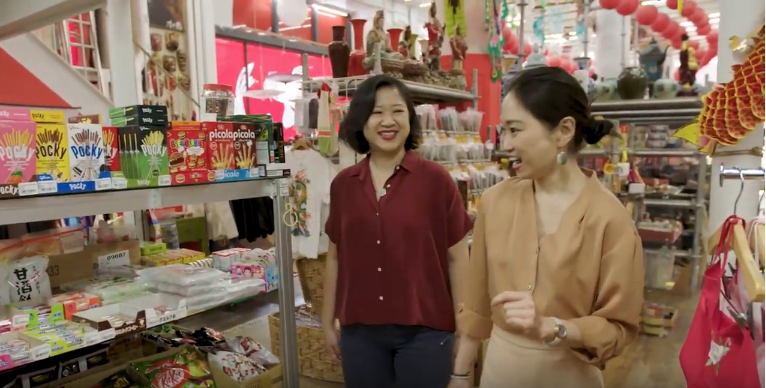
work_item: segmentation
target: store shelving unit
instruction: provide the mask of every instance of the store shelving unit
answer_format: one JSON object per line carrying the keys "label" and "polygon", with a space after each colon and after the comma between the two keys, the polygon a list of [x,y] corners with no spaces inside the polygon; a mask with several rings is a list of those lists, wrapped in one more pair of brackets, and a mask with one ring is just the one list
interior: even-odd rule
{"label": "store shelving unit", "polygon": [[[261,179],[247,181],[125,190],[117,190],[65,195],[20,197],[0,200],[0,225],[47,220],[67,217],[130,211],[172,206],[187,205],[268,196],[274,199],[275,220],[280,220],[289,200],[289,179]],[[299,386],[297,368],[295,317],[295,300],[291,240],[288,226],[282,222],[277,221],[275,225],[275,245],[280,274],[278,287],[279,308],[283,317],[280,329],[282,337],[282,362],[285,386],[291,388]]]}
{"label": "store shelving unit", "polygon": [[[697,290],[700,266],[700,256],[702,252],[702,221],[706,204],[704,187],[707,177],[707,166],[705,154],[695,150],[681,149],[635,149],[629,143],[627,149],[623,150],[615,147],[605,150],[587,150],[580,155],[584,157],[595,157],[602,156],[609,157],[613,162],[617,163],[625,150],[630,157],[676,157],[699,158],[698,167],[696,174],[698,185],[696,193],[693,197],[683,198],[640,199],[644,206],[651,207],[694,209],[695,215],[693,244],[691,252],[677,251],[672,251],[674,256],[688,258],[691,266],[690,290]],[[702,107],[702,101],[698,98],[691,97],[666,100],[648,100],[614,101],[599,103],[594,103],[591,107],[592,114],[619,121],[622,124],[634,124],[683,125],[696,119]],[[631,125],[631,132],[627,134],[628,139],[632,138],[632,133],[634,126]]]}

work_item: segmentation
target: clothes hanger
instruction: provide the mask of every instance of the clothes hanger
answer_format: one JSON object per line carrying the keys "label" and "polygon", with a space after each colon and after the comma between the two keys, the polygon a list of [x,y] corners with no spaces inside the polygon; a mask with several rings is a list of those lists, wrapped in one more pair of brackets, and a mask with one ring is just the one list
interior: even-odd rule
{"label": "clothes hanger", "polygon": [[[751,250],[747,235],[745,230],[739,222],[731,228],[732,238],[732,246],[736,257],[738,270],[742,272],[748,295],[751,301],[764,302],[764,278],[756,264],[755,258]],[[709,247],[716,247],[720,241],[723,225],[716,230],[708,240]],[[740,169],[741,188],[734,205],[734,214],[736,214],[736,207],[744,189],[744,175]]]}

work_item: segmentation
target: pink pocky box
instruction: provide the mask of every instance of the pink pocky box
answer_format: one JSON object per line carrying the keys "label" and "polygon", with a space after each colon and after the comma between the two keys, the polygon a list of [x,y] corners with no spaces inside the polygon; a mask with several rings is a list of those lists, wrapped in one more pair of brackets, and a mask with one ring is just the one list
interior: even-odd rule
{"label": "pink pocky box", "polygon": [[36,123],[29,121],[0,121],[0,197],[10,197],[32,195],[37,194],[36,160]]}

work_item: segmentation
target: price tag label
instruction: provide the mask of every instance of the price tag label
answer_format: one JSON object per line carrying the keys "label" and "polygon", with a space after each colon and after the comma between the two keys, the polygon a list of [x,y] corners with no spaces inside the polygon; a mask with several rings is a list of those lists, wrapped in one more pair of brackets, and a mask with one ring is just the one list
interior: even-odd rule
{"label": "price tag label", "polygon": [[114,177],[116,178],[112,178],[112,189],[120,190],[128,188],[127,187],[127,180],[126,178],[118,177]]}
{"label": "price tag label", "polygon": [[38,193],[41,194],[47,194],[56,193],[58,188],[58,185],[56,181],[40,181],[42,182],[38,182]]}
{"label": "price tag label", "polygon": [[32,352],[31,356],[33,360],[38,360],[45,359],[50,357],[51,349],[49,344],[45,344],[40,346],[33,349]]}
{"label": "price tag label", "polygon": [[130,265],[130,256],[128,250],[124,250],[100,256],[97,259],[99,269],[122,266]]}
{"label": "price tag label", "polygon": [[112,189],[112,182],[111,178],[101,178],[96,180],[96,190],[99,191],[108,190]]}
{"label": "price tag label", "polygon": [[171,184],[171,179],[170,175],[160,175],[158,178],[158,185],[161,186],[170,186]]}
{"label": "price tag label", "polygon": [[281,196],[289,196],[289,185],[288,180],[284,179],[285,180],[280,180],[278,186],[279,191],[278,195]]}
{"label": "price tag label", "polygon": [[12,326],[17,327],[27,326],[28,325],[30,321],[29,314],[20,314],[18,315],[14,315],[12,318]]}
{"label": "price tag label", "polygon": [[36,195],[39,193],[38,184],[37,182],[23,182],[18,184],[19,194],[19,196],[27,196]]}
{"label": "price tag label", "polygon": [[256,179],[260,177],[259,169],[257,168],[250,168],[249,171],[249,178],[254,178]]}

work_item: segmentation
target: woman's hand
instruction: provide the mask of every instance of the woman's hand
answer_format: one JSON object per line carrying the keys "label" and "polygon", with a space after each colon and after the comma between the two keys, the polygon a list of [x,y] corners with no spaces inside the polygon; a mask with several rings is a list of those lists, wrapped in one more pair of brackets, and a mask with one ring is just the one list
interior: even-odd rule
{"label": "woman's hand", "polygon": [[507,324],[522,329],[525,335],[543,340],[548,335],[547,330],[544,330],[545,322],[537,313],[535,304],[531,293],[527,292],[519,292],[505,291],[495,297],[491,302],[492,307],[502,305],[505,311],[505,319]]}
{"label": "woman's hand", "polygon": [[336,362],[340,362],[342,358],[338,339],[338,333],[333,329],[325,329],[324,332],[325,347],[327,352]]}

